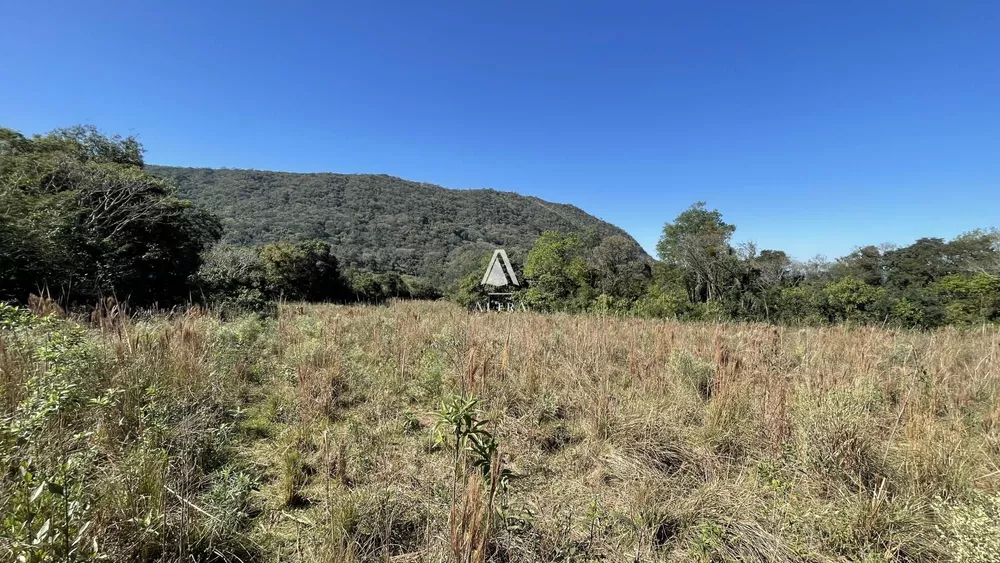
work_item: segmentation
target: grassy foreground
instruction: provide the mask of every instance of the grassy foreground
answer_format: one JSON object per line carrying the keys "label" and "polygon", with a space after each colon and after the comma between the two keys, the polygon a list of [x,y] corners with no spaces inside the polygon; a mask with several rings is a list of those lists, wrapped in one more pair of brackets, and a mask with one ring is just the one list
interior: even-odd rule
{"label": "grassy foreground", "polygon": [[648,320],[529,314],[472,314],[447,303],[408,302],[382,307],[283,305],[276,319],[249,317],[226,320],[198,312],[129,320],[109,310],[87,325],[0,307],[0,560],[225,561],[1000,561],[1000,333],[995,329],[924,333],[848,327],[796,329],[734,324],[681,324]]}

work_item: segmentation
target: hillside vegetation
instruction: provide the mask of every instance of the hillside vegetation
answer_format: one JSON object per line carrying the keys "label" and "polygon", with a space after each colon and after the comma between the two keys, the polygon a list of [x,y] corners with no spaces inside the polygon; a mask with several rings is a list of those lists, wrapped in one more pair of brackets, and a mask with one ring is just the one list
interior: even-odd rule
{"label": "hillside vegetation", "polygon": [[753,324],[710,324],[527,313],[472,315],[447,302],[398,302],[386,307],[287,304],[272,318],[249,316],[225,321],[194,308],[180,315],[127,318],[117,308],[98,310],[86,326],[44,314],[49,304],[36,301],[36,313],[0,306],[0,559],[28,561],[108,560],[121,561],[518,561],[768,561],[1000,561],[1000,333],[994,328],[924,332],[843,326],[795,329]]}
{"label": "hillside vegetation", "polygon": [[863,324],[931,329],[947,325],[974,326],[1000,323],[1000,230],[975,229],[949,240],[922,237],[908,246],[868,245],[835,260],[796,261],[779,249],[759,249],[751,242],[735,242],[736,225],[726,222],[721,212],[699,201],[664,224],[654,263],[629,235],[572,207],[490,190],[459,191],[380,176],[167,168],[144,165],[142,146],[133,137],[105,136],[95,128],[77,126],[31,137],[0,127],[0,300],[25,304],[32,294],[54,296],[63,306],[83,310],[109,298],[136,308],[166,308],[196,303],[231,312],[268,312],[278,300],[376,303],[395,298],[431,299],[445,296],[467,307],[482,303],[486,291],[478,282],[495,246],[507,247],[515,270],[523,273],[515,298],[533,311],[593,313],[697,321],[750,321],[792,325]]}
{"label": "hillside vegetation", "polygon": [[315,239],[325,241],[345,267],[403,273],[422,277],[442,288],[478,266],[483,255],[489,255],[498,246],[517,256],[524,256],[543,231],[579,232],[594,231],[601,236],[624,235],[638,249],[638,244],[622,230],[596,218],[571,205],[546,202],[539,198],[492,190],[454,190],[385,175],[317,173],[307,174],[246,170],[168,167],[147,165],[145,171],[176,183],[180,195],[220,217],[225,228],[223,242],[244,245]]}

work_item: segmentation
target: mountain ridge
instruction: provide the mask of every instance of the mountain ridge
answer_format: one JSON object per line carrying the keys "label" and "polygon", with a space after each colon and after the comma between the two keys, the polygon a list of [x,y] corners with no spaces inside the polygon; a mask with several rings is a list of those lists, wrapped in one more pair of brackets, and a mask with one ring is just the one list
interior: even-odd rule
{"label": "mountain ridge", "polygon": [[515,262],[522,262],[535,239],[546,230],[587,233],[595,239],[622,234],[647,256],[633,237],[620,228],[590,214],[573,204],[550,202],[539,197],[491,188],[452,188],[380,174],[323,172],[307,173],[225,168],[204,168],[145,165],[146,171],[175,183],[180,196],[220,216],[225,228],[223,243],[255,245],[285,240],[321,239],[328,242],[345,267],[398,272],[419,276],[438,286],[446,286],[472,270],[497,247],[505,247]]}

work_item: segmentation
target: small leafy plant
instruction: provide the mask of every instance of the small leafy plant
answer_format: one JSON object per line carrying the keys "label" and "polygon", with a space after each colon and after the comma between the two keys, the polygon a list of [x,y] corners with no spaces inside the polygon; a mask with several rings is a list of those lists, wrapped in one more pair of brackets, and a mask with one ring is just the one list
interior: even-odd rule
{"label": "small leafy plant", "polygon": [[[457,477],[461,452],[465,451],[468,455],[469,466],[479,470],[486,481],[490,481],[494,465],[499,465],[499,444],[495,436],[485,428],[490,422],[483,418],[483,413],[478,407],[479,399],[455,396],[442,402],[441,409],[436,413],[438,420],[436,426],[436,441],[438,445],[448,442],[453,449]],[[516,476],[509,468],[501,468],[497,469],[496,477],[501,490],[505,490],[510,481]]]}

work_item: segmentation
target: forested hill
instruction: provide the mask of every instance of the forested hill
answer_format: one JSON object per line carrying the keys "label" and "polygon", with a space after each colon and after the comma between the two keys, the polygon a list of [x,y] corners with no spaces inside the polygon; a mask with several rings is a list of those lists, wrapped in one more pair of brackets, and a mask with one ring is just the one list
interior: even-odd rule
{"label": "forested hill", "polygon": [[285,240],[320,239],[329,242],[343,266],[415,274],[437,284],[446,284],[477,267],[482,256],[504,246],[513,257],[523,257],[540,234],[546,230],[628,236],[623,230],[590,215],[575,206],[547,202],[538,198],[487,189],[457,190],[378,174],[292,173],[249,170],[146,166],[148,172],[176,183],[181,196],[220,216],[225,227],[224,242],[253,245]]}

